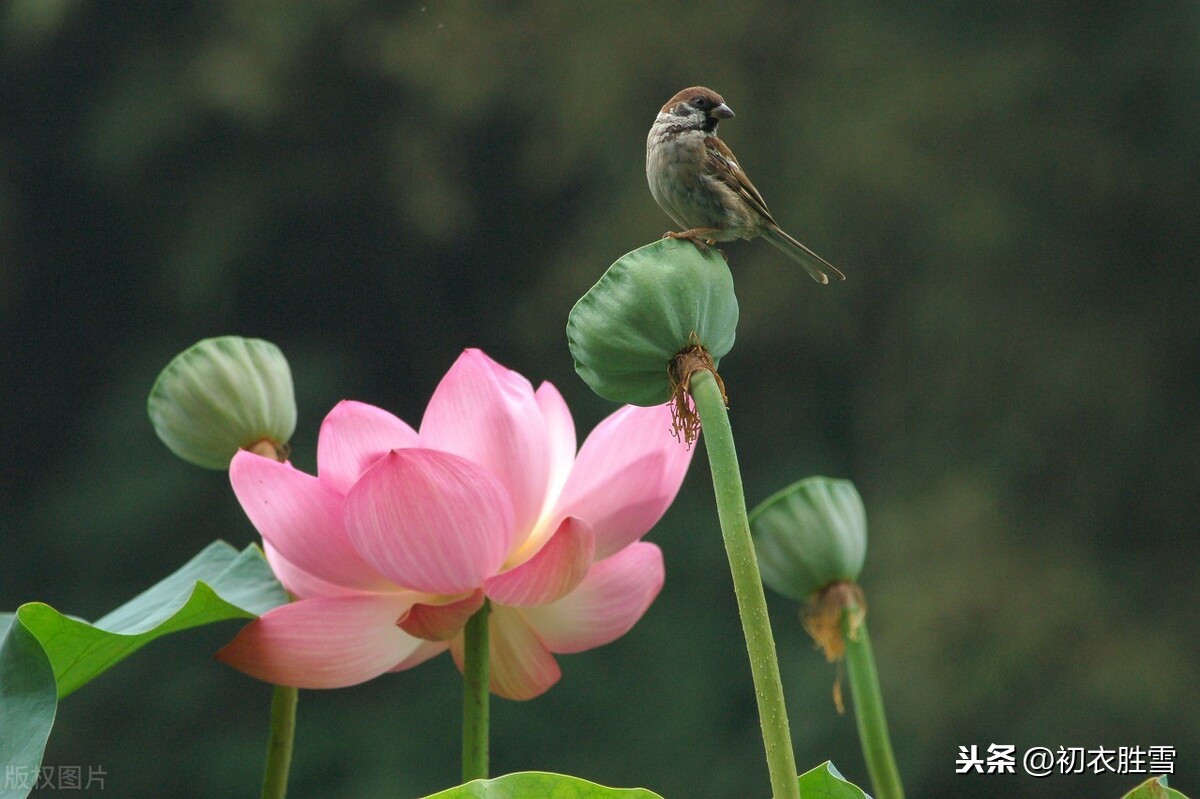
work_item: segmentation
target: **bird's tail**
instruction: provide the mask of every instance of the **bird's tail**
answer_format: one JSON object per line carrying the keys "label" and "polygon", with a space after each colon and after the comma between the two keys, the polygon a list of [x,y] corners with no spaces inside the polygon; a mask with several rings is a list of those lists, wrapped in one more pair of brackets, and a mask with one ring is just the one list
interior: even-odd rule
{"label": "bird's tail", "polygon": [[825,284],[829,283],[829,273],[841,280],[845,279],[844,274],[807,247],[775,225],[764,231],[763,236],[772,244],[802,265],[812,278],[820,283]]}

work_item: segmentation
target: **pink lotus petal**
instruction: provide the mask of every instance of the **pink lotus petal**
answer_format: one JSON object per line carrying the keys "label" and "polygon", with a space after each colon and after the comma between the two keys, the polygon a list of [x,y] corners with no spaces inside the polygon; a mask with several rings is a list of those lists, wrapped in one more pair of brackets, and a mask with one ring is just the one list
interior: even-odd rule
{"label": "pink lotus petal", "polygon": [[361,683],[391,669],[414,653],[422,641],[406,634],[395,625],[396,620],[408,610],[411,600],[395,596],[360,595],[305,600],[277,607],[244,627],[231,642],[217,653],[216,658],[253,677],[272,683],[303,688],[337,688]]}
{"label": "pink lotus petal", "polygon": [[691,460],[692,450],[672,437],[670,410],[665,405],[648,408],[625,406],[608,417],[595,428],[583,444],[557,506],[555,514],[575,516],[587,522],[596,534],[596,558],[604,558],[641,537],[658,521],[676,496]]}
{"label": "pink lotus petal", "polygon": [[550,468],[546,502],[542,510],[549,512],[570,475],[577,449],[577,441],[574,423],[568,407],[558,390],[551,383],[543,382],[535,393],[535,399],[542,412],[549,440],[550,450]]}
{"label": "pink lotus petal", "polygon": [[414,604],[407,614],[399,620],[398,624],[402,630],[415,637],[428,641],[448,641],[460,633],[466,623],[482,606],[485,600],[485,595],[482,589],[478,589],[466,598],[442,604],[422,603]]}
{"label": "pink lotus petal", "polygon": [[465,350],[439,384],[428,405],[420,427],[420,446],[457,454],[481,466],[496,475],[507,490],[512,501],[514,528],[524,535],[533,529],[542,512],[548,489],[552,454],[545,419],[529,382],[522,376],[499,365],[477,349]]}
{"label": "pink lotus petal", "polygon": [[594,551],[594,536],[586,525],[574,518],[565,519],[555,533],[533,557],[524,563],[488,580],[485,584],[488,597],[503,605],[521,607],[545,604],[556,600],[569,593],[584,579],[591,565]]}
{"label": "pink lotus petal", "polygon": [[389,671],[397,672],[410,669],[440,654],[449,648],[449,643],[444,641],[422,641],[419,647],[410,655]]}
{"label": "pink lotus petal", "polygon": [[370,465],[391,450],[417,446],[417,433],[410,426],[390,413],[374,406],[354,401],[342,401],[324,418],[319,435],[317,452],[318,474],[322,482],[344,495]]}
{"label": "pink lotus petal", "polygon": [[575,591],[554,603],[520,611],[551,653],[575,653],[606,644],[625,634],[643,615],[660,591],[664,581],[664,568],[661,549],[647,542],[636,542],[608,558],[593,565],[587,576]]}
{"label": "pink lotus petal", "polygon": [[389,452],[361,477],[345,498],[344,512],[348,536],[363,557],[397,584],[427,593],[453,595],[475,590],[500,569],[510,547],[513,533],[511,502],[499,481],[489,472],[456,455],[425,449],[406,449]]}
{"label": "pink lotus petal", "polygon": [[315,478],[295,469],[290,465],[240,450],[231,461],[229,475],[235,494],[251,522],[267,542],[285,559],[299,569],[323,581],[365,591],[394,591],[397,587],[364,561],[348,539],[342,520],[342,497]]}
{"label": "pink lotus petal", "polygon": [[269,564],[275,575],[293,597],[301,599],[338,596],[359,595],[363,592],[323,580],[301,569],[285,559],[278,551],[264,540],[262,548]]}
{"label": "pink lotus petal", "polygon": [[[561,671],[552,655],[540,642],[534,632],[522,618],[520,610],[495,606],[489,616],[490,690],[497,695],[514,700],[528,700],[541,695],[560,679]],[[451,643],[451,652],[457,666],[463,671],[463,640],[461,636]]]}

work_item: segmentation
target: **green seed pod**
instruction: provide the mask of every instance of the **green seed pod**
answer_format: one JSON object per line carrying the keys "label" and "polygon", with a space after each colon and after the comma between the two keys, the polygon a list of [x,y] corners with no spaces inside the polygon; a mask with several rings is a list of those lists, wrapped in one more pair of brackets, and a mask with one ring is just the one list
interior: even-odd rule
{"label": "green seed pod", "polygon": [[240,447],[286,453],[286,443],[295,430],[297,413],[290,367],[278,347],[264,340],[228,336],[202,340],[174,358],[159,375],[148,398],[147,411],[158,436],[178,457],[205,468],[225,469]]}
{"label": "green seed pod", "polygon": [[840,581],[855,582],[864,565],[867,541],[866,515],[862,501],[852,482],[821,477],[812,477],[800,481],[778,492],[757,506],[750,515],[750,523],[756,546],[763,582],[778,593],[803,601],[829,584]]}
{"label": "green seed pod", "polygon": [[567,336],[577,372],[599,396],[613,401],[644,406],[663,404],[673,396],[668,368],[676,354],[698,341],[717,363],[733,346],[738,315],[732,276],[721,254],[711,247],[702,252],[691,241],[664,239],[628,253],[616,261],[572,309],[567,323]]}

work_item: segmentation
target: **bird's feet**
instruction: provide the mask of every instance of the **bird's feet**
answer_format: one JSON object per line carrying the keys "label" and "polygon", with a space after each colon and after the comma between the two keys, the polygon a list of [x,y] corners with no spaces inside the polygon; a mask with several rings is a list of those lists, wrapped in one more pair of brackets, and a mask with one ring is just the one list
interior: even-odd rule
{"label": "bird's feet", "polygon": [[[679,232],[669,231],[663,234],[664,239],[681,239],[691,241],[701,253],[706,252],[709,247],[716,244],[716,239],[710,238],[711,234],[718,232],[718,228],[695,228]],[[716,250],[727,260],[724,251]]]}

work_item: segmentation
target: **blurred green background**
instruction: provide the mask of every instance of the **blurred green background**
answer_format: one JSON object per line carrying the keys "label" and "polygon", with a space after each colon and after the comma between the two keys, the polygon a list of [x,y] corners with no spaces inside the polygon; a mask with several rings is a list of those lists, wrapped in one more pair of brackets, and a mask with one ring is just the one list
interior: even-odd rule
{"label": "blurred green background", "polygon": [[[670,228],[644,186],[644,136],[659,106],[681,87],[701,83],[720,91],[739,115],[721,130],[784,227],[846,272],[847,282],[821,288],[764,242],[726,245],[743,311],[737,346],[722,362],[750,505],[797,478],[818,473],[854,479],[867,505],[872,534],[863,584],[899,761],[912,797],[1117,796],[1144,777],[955,776],[959,745],[1177,747],[1175,787],[1200,795],[1200,592],[1197,587],[1200,396],[1200,9],[1195,2],[1127,3],[462,2],[354,0],[135,1],[9,0],[0,5],[0,608],[35,600],[94,619],[168,573],[217,536],[240,546],[256,539],[222,475],[178,462],[153,436],[143,404],[159,368],[197,338],[229,333],[270,338],[291,358],[301,406],[293,460],[311,470],[320,419],[342,397],[376,403],[415,423],[439,377],[467,345],[564,392],[582,434],[613,409],[575,377],[563,332],[568,309],[614,259]],[[666,550],[668,583],[640,626],[609,647],[560,659],[565,677],[541,700],[494,703],[493,771],[549,769],[679,797],[765,797],[769,793],[747,664],[701,451],[676,504],[650,538]],[[110,796],[257,796],[270,688],[210,660],[236,623],[161,641],[63,703],[45,763],[103,766]],[[352,689],[302,693],[293,796],[416,797],[451,785],[458,775],[459,679],[448,657]],[[800,630],[794,603],[770,597],[800,765],[832,759],[847,777],[867,784],[851,716],[836,715],[829,695],[837,674]]]}

